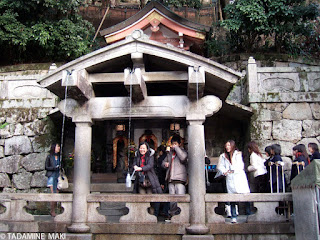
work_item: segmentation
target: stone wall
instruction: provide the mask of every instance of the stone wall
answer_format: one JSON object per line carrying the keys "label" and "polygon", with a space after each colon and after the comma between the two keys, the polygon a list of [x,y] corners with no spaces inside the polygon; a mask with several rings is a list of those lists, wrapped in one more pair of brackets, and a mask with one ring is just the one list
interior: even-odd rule
{"label": "stone wall", "polygon": [[45,161],[48,151],[53,140],[51,133],[53,126],[51,119],[48,116],[56,105],[57,98],[46,89],[42,88],[37,82],[39,78],[48,72],[48,70],[44,71],[40,70],[34,71],[24,71],[5,73],[0,73],[0,137],[0,189],[4,192],[37,192],[42,191],[46,188],[45,165]]}
{"label": "stone wall", "polygon": [[320,86],[320,67],[315,66],[277,67],[258,67],[254,59],[250,58],[248,63],[246,83],[244,88],[242,101],[249,104],[254,112],[250,125],[250,133],[251,139],[258,142],[262,151],[267,146],[276,143],[281,144],[282,156],[285,163],[286,178],[290,179],[291,164],[293,159],[292,152],[292,148],[296,145],[301,143],[307,146],[310,141],[316,143],[320,146]]}

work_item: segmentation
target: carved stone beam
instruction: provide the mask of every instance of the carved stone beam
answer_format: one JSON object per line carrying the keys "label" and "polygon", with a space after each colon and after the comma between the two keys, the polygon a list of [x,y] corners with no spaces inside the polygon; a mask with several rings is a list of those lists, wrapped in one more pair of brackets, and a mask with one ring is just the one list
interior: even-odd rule
{"label": "carved stone beam", "polygon": [[61,85],[65,87],[67,86],[68,92],[68,97],[76,100],[80,102],[84,102],[94,97],[95,97],[94,91],[91,83],[88,79],[88,75],[87,71],[83,69],[84,70],[75,71],[71,71],[71,72],[67,70],[63,71],[62,76],[62,83]]}
{"label": "carved stone beam", "polygon": [[194,100],[200,99],[203,96],[205,84],[205,72],[203,67],[189,67],[188,70],[188,97],[191,101]]}
{"label": "carved stone beam", "polygon": [[132,102],[137,103],[143,100],[147,97],[147,88],[144,80],[143,79],[142,73],[140,68],[136,68],[132,71],[129,70],[131,69],[125,69],[124,74],[124,84],[127,90],[132,97]]}
{"label": "carved stone beam", "polygon": [[189,121],[194,121],[198,120],[201,121],[205,121],[206,118],[211,116],[219,111],[222,107],[222,101],[217,97],[212,95],[208,95],[198,100],[200,101],[196,101],[190,102],[188,109],[186,113],[186,119]]}

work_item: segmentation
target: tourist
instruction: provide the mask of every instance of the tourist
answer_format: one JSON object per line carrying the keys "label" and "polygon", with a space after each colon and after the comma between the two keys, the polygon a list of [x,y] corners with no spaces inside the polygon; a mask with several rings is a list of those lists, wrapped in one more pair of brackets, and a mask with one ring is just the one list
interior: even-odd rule
{"label": "tourist", "polygon": [[307,153],[306,148],[304,144],[299,144],[293,147],[293,155],[294,159],[292,163],[291,175],[290,180],[291,180],[297,176],[309,163],[309,157]]}
{"label": "tourist", "polygon": [[[283,176],[284,172],[283,171],[283,161],[280,155],[281,155],[281,146],[278,144],[274,144],[272,145],[271,146],[271,153],[272,157],[270,158],[268,162],[270,178],[271,192],[282,192],[286,189],[284,187],[285,185],[285,180]],[[271,167],[271,172],[270,170]]]}
{"label": "tourist", "polygon": [[[167,154],[163,145],[162,145],[158,147],[158,156],[157,165],[158,165],[157,169],[157,173],[161,188],[162,188],[163,192],[164,193],[168,193],[168,185],[165,179],[166,175],[166,169],[163,168],[162,165],[163,160],[166,158]],[[165,219],[169,219],[169,209],[170,205],[169,202],[162,202],[160,205],[160,215],[165,217]]]}
{"label": "tourist", "polygon": [[309,150],[311,154],[310,158],[310,162],[314,160],[315,159],[320,159],[320,155],[318,145],[315,143],[312,142],[308,144],[308,150]]}
{"label": "tourist", "polygon": [[[226,176],[226,181],[227,189],[228,193],[251,193],[248,184],[247,177],[244,170],[244,163],[242,157],[242,153],[236,149],[235,141],[229,139],[224,146],[224,153],[220,154],[219,161],[217,168],[222,174]],[[237,220],[236,206],[235,202],[231,202],[231,218],[232,216],[231,222],[236,224]],[[250,213],[250,204],[246,202],[246,214],[249,215]]]}
{"label": "tourist", "polygon": [[[186,194],[186,189],[185,185],[187,181],[187,153],[181,146],[181,139],[179,135],[174,135],[171,139],[171,145],[170,150],[167,154],[167,156],[162,163],[162,166],[167,169],[166,176],[166,181],[168,182],[169,194]],[[181,211],[176,202],[170,202],[170,208],[169,212],[170,216],[178,215]]]}
{"label": "tourist", "polygon": [[271,180],[272,176],[271,173],[270,169],[271,171],[270,163],[273,157],[271,151],[271,145],[265,148],[265,154],[267,158],[264,164],[266,166],[268,179],[267,182],[270,184],[267,184],[267,192],[271,192]]}
{"label": "tourist", "polygon": [[[133,161],[133,165],[134,169],[137,173],[137,176],[134,185],[134,191],[143,194],[148,194],[155,193],[159,194],[163,192],[162,191],[159,181],[154,169],[154,155],[155,151],[149,147],[148,143],[144,142],[139,144],[139,150],[137,151]],[[154,215],[158,217],[160,203],[154,203]]]}
{"label": "tourist", "polygon": [[256,142],[252,141],[248,143],[248,151],[250,154],[250,165],[248,166],[248,170],[249,172],[253,172],[255,180],[256,192],[260,193],[264,193],[267,192],[267,185],[268,179],[266,166],[264,165],[265,159],[264,160]]}
{"label": "tourist", "polygon": [[[49,187],[52,194],[53,193],[57,193],[58,191],[57,187],[59,174],[60,170],[60,163],[61,165],[60,158],[60,145],[57,143],[53,143],[51,146],[49,155],[47,157],[45,163],[46,175],[48,178],[47,183],[47,187]],[[55,209],[56,202],[51,202],[50,207],[50,212],[51,216],[55,217],[56,216]]]}

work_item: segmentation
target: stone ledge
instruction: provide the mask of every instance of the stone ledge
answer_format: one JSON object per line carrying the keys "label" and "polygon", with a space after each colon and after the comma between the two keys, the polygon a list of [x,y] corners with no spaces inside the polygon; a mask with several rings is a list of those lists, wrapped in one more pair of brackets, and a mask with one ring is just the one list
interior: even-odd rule
{"label": "stone ledge", "polygon": [[207,225],[210,229],[211,234],[295,234],[295,231],[293,222],[279,223],[269,223],[261,222],[259,223],[243,223],[233,224],[221,223],[209,224]]}
{"label": "stone ledge", "polygon": [[274,93],[268,92],[270,93],[249,93],[248,96],[248,102],[251,103],[268,102],[266,103],[287,102],[320,102],[320,93],[316,92],[298,92],[280,93],[276,92]]}
{"label": "stone ledge", "polygon": [[[189,224],[164,223],[139,223],[135,224],[131,223],[96,223],[87,225],[90,226],[92,234],[136,234],[159,235],[163,235],[164,233],[167,235],[183,235],[187,233],[185,229]],[[240,223],[236,224],[222,223],[207,224],[210,230],[210,234],[216,235],[231,234],[294,234],[294,226],[293,222],[279,223],[264,223]],[[39,222],[7,222],[8,229],[1,228],[1,232],[21,232],[22,230],[26,232],[42,232],[46,233],[51,232],[67,233],[67,227],[71,223],[54,223],[51,221],[43,221]]]}
{"label": "stone ledge", "polygon": [[208,202],[228,202],[226,201],[235,202],[271,202],[288,201],[292,201],[292,193],[258,193],[238,194],[230,194],[226,193],[224,194],[206,194],[205,197],[205,201]]}

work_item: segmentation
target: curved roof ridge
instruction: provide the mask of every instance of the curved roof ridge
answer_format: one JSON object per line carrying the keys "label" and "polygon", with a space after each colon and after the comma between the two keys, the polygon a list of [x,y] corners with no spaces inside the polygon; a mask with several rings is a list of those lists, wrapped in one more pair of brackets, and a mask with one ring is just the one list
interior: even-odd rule
{"label": "curved roof ridge", "polygon": [[198,31],[209,32],[210,30],[210,26],[209,26],[194,22],[180,16],[173,12],[165,6],[157,1],[153,0],[147,4],[144,8],[134,15],[124,21],[117,24],[108,28],[104,29],[100,31],[100,35],[103,36],[114,33],[126,28],[131,25],[135,23],[140,19],[141,19],[151,11],[155,8],[157,10],[170,19],[184,26],[194,29]]}

